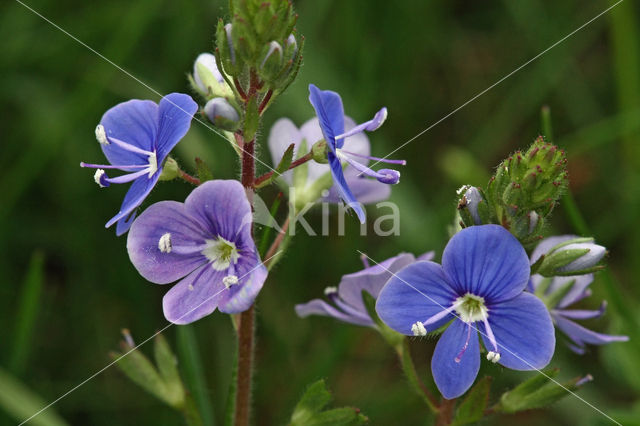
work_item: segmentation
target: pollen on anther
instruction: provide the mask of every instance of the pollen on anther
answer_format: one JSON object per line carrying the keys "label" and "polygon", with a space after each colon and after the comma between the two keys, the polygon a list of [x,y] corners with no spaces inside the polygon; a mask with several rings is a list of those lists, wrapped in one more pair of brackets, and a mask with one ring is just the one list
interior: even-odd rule
{"label": "pollen on anther", "polygon": [[172,249],[171,234],[167,232],[161,236],[158,242],[158,249],[163,253],[170,253]]}
{"label": "pollen on anther", "polygon": [[96,127],[95,132],[96,138],[99,143],[103,145],[108,145],[110,144],[107,138],[105,129],[103,125],[99,124]]}
{"label": "pollen on anther", "polygon": [[228,275],[223,278],[223,283],[227,289],[233,285],[236,285],[238,282],[239,281],[237,276],[235,275]]}
{"label": "pollen on anther", "polygon": [[96,183],[97,184],[102,188],[104,188],[106,186],[102,184],[101,179],[105,172],[103,169],[97,169],[94,175],[94,179]]}
{"label": "pollen on anther", "polygon": [[412,324],[411,329],[412,332],[414,336],[426,336],[427,332],[426,328],[425,328],[423,323],[419,321],[415,322],[417,323]]}
{"label": "pollen on anther", "polygon": [[324,290],[324,292],[325,296],[329,296],[329,295],[337,293],[337,288],[335,287],[326,287]]}
{"label": "pollen on anther", "polygon": [[495,352],[493,351],[489,351],[486,356],[487,360],[493,362],[491,363],[495,363],[499,362],[500,358],[501,358],[500,353]]}

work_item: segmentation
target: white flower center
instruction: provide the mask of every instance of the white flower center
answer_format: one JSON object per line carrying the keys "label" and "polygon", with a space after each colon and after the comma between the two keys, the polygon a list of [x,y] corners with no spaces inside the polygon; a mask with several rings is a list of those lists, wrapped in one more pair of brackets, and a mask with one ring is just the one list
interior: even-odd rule
{"label": "white flower center", "polygon": [[158,165],[156,152],[155,151],[151,153],[148,156],[149,165],[147,169],[148,171],[148,177],[151,178],[154,173],[158,170]]}
{"label": "white flower center", "polygon": [[463,296],[456,299],[454,303],[456,313],[463,322],[468,323],[479,321],[484,321],[488,316],[488,310],[485,305],[484,298],[468,293]]}
{"label": "white flower center", "polygon": [[215,239],[209,239],[205,240],[207,245],[205,249],[203,249],[201,253],[211,262],[212,267],[216,270],[220,271],[228,269],[233,264],[235,265],[240,257],[240,255],[234,243],[219,236]]}
{"label": "white flower center", "polygon": [[160,237],[158,244],[158,249],[163,253],[170,253],[172,249],[171,236],[171,234],[167,232]]}

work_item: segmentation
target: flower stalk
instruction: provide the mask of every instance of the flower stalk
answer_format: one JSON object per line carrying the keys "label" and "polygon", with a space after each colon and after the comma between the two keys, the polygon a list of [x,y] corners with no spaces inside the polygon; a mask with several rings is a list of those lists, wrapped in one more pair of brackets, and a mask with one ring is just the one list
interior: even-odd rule
{"label": "flower stalk", "polygon": [[407,339],[403,339],[402,343],[396,345],[395,349],[402,367],[402,369],[413,390],[424,400],[430,411],[434,414],[439,414],[439,409],[438,404],[436,399],[433,395],[419,378],[412,359],[409,346]]}

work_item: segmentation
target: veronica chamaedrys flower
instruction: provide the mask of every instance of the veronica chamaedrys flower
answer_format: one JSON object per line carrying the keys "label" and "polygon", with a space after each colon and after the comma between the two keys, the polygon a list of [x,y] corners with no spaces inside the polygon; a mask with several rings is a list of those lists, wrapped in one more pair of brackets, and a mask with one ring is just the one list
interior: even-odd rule
{"label": "veronica chamaedrys flower", "polygon": [[[116,234],[121,235],[128,230],[135,216],[134,210],[139,206],[156,184],[162,173],[164,163],[170,152],[188,131],[192,118],[198,107],[189,95],[173,93],[162,98],[159,104],[149,100],[131,100],[114,106],[105,113],[95,131],[97,139],[110,165],[104,165],[81,163],[81,167],[97,168],[94,179],[101,188],[115,184],[133,182],[125,196],[119,212],[105,224],[106,228],[117,222]],[[104,169],[119,169],[128,173],[117,177],[109,178]]]}
{"label": "veronica chamaedrys flower", "polygon": [[316,112],[321,129],[328,146],[327,159],[337,193],[344,202],[355,211],[361,223],[365,223],[365,213],[349,186],[343,171],[343,161],[357,170],[359,174],[375,178],[376,180],[385,184],[395,184],[399,182],[400,173],[392,169],[381,169],[376,172],[355,159],[360,158],[395,164],[405,164],[405,160],[389,160],[365,155],[352,151],[346,138],[365,131],[373,131],[379,128],[386,119],[388,110],[384,107],[378,111],[372,119],[345,131],[344,112],[342,101],[340,95],[332,91],[323,91],[310,83],[309,88],[310,94],[309,99]]}
{"label": "veronica chamaedrys flower", "polygon": [[[268,144],[272,158],[273,164],[278,164],[289,145],[294,143],[294,158],[307,153],[315,142],[324,139],[317,116],[307,121],[299,129],[289,118],[282,118],[276,121],[269,132]],[[378,202],[389,198],[391,191],[390,186],[376,180],[368,179],[363,176],[354,168],[348,165],[344,171],[345,180],[351,189],[356,199],[361,203],[365,204]],[[316,184],[320,179],[327,180],[327,186],[331,185],[330,170],[329,165],[311,161],[306,164],[307,172],[306,180],[301,188],[296,188],[299,192],[297,196],[311,202],[321,197],[321,191],[327,187],[316,188]],[[358,133],[347,138],[351,151],[359,154],[357,161],[364,165],[368,163],[368,157],[370,153],[370,141],[364,133]],[[324,201],[335,203],[341,201],[334,183]],[[294,185],[293,178],[293,170],[282,173],[282,177],[289,186]],[[344,116],[345,129],[353,129],[357,125],[350,117]]]}
{"label": "veronica chamaedrys flower", "polygon": [[530,271],[529,260],[523,247],[513,235],[499,225],[480,225],[465,228],[453,236],[443,252],[442,265],[431,262],[415,262],[395,274],[382,289],[377,300],[376,309],[381,320],[394,330],[406,335],[422,336],[443,326],[450,322],[437,343],[431,364],[434,380],[443,396],[449,399],[462,395],[474,382],[480,366],[480,346],[477,332],[481,334],[488,360],[516,370],[537,370],[548,364],[554,352],[555,340],[553,325],[545,305],[534,295],[523,291],[527,285]]}
{"label": "veronica chamaedrys flower", "polygon": [[192,191],[183,203],[172,201],[161,201],[146,209],[134,222],[128,235],[127,248],[131,261],[141,275],[152,283],[167,284],[179,280],[163,298],[163,308],[166,319],[177,324],[190,323],[213,312],[216,308],[225,313],[238,313],[246,310],[252,305],[267,276],[267,269],[261,262],[251,234],[252,212],[243,186],[236,180],[213,180],[204,183]]}
{"label": "veronica chamaedrys flower", "polygon": [[[573,321],[600,317],[605,311],[607,302],[603,301],[598,310],[569,309],[570,306],[591,295],[591,291],[588,287],[594,280],[593,274],[563,277],[544,277],[538,274],[533,274],[530,279],[528,289],[547,303],[553,321],[557,328],[565,334],[572,342],[567,344],[571,350],[579,354],[585,353],[587,344],[600,345],[616,342],[628,341],[628,336],[602,334],[589,330]],[[541,241],[531,255],[531,264],[535,263],[542,255],[558,244],[576,238],[572,234],[562,236],[550,237]]]}
{"label": "veronica chamaedrys flower", "polygon": [[[323,293],[332,304],[327,303],[321,299],[314,299],[307,303],[296,305],[295,308],[297,315],[303,318],[312,315],[319,315],[332,317],[341,321],[357,325],[375,327],[375,323],[369,315],[362,297],[362,291],[366,291],[375,299],[384,285],[393,274],[416,261],[415,255],[408,253],[403,253],[372,266],[371,266],[365,256],[361,257],[365,268],[360,271],[342,276],[338,287],[327,287]],[[431,251],[420,256],[417,260],[431,260],[435,253]]]}

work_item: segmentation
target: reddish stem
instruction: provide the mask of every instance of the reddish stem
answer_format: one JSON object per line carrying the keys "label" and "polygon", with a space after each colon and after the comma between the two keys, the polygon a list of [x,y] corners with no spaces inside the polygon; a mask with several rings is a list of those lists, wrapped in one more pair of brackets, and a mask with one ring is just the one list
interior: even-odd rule
{"label": "reddish stem", "polygon": [[[287,170],[290,170],[303,164],[313,159],[311,151],[304,156],[296,160],[291,163]],[[266,173],[255,179],[253,186],[258,186],[265,181],[271,178],[275,171],[273,170]]]}
{"label": "reddish stem", "polygon": [[242,86],[237,78],[234,78],[234,84],[238,92],[242,99],[246,101],[247,99],[247,95],[244,91],[242,87]]}
{"label": "reddish stem", "polygon": [[276,252],[280,246],[287,232],[290,222],[290,217],[287,218],[283,225],[281,230],[266,253],[264,260],[265,266],[269,267],[269,265],[275,257]]}
{"label": "reddish stem", "polygon": [[187,182],[188,182],[196,186],[200,186],[201,182],[198,178],[192,176],[182,170],[179,170],[179,177]]}
{"label": "reddish stem", "polygon": [[263,99],[259,107],[258,111],[260,115],[261,115],[269,102],[272,96],[273,92],[272,90],[269,90]]}
{"label": "reddish stem", "polygon": [[436,426],[447,426],[452,423],[454,410],[456,404],[457,398],[449,399],[445,399],[443,398],[442,402],[439,408],[439,412],[436,421]]}

